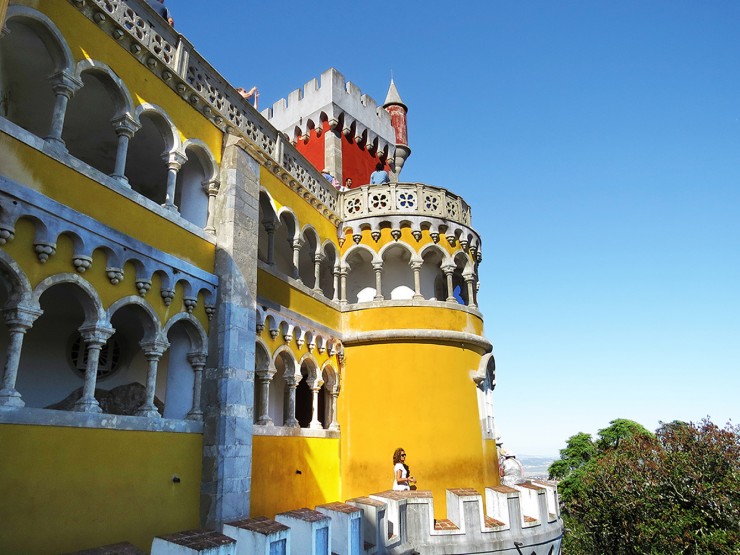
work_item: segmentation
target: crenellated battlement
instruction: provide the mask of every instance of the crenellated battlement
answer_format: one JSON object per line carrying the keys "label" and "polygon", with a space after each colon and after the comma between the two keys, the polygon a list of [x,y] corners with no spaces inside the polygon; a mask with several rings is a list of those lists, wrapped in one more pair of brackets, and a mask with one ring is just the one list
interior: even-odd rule
{"label": "crenellated battlement", "polygon": [[553,484],[542,482],[527,482],[513,487],[501,486],[485,488],[485,505],[482,495],[473,488],[447,489],[446,498],[448,510],[447,519],[434,519],[434,500],[430,491],[386,491],[363,497],[321,505],[314,510],[304,508],[278,514],[274,520],[258,517],[225,524],[222,529],[223,535],[210,531],[192,531],[154,539],[152,555],[207,552],[178,550],[179,544],[185,537],[190,550],[198,533],[208,537],[209,553],[224,555],[239,553],[292,553],[299,546],[306,555],[331,552],[341,555],[370,555],[423,553],[429,555],[448,553],[517,553],[519,548],[536,555],[559,552],[563,529],[557,509],[557,491]]}
{"label": "crenellated battlement", "polygon": [[392,154],[395,147],[395,131],[392,126],[390,115],[371,97],[364,93],[353,83],[345,80],[344,76],[333,67],[321,74],[320,80],[313,78],[302,87],[291,92],[287,98],[280,99],[262,113],[277,129],[285,133],[295,141],[300,137],[307,137],[311,129],[321,130],[324,121],[328,122],[332,129],[339,128],[342,133],[358,143],[363,141],[380,151],[387,150],[388,154]]}

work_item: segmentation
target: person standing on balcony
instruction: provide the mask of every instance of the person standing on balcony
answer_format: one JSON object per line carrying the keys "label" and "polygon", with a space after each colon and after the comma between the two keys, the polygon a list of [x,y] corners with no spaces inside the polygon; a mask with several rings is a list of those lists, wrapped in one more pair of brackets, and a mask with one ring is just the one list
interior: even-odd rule
{"label": "person standing on balcony", "polygon": [[165,4],[164,0],[147,0],[147,3],[164,19],[172,26],[174,27],[174,20],[171,15],[168,9],[164,4]]}
{"label": "person standing on balcony", "polygon": [[408,491],[416,481],[414,477],[409,475],[409,467],[405,464],[406,456],[404,448],[397,448],[393,454],[394,474],[393,491]]}
{"label": "person standing on balcony", "polygon": [[382,162],[377,162],[375,171],[370,175],[370,184],[380,184],[389,183],[390,180],[388,172],[384,170],[384,166]]}

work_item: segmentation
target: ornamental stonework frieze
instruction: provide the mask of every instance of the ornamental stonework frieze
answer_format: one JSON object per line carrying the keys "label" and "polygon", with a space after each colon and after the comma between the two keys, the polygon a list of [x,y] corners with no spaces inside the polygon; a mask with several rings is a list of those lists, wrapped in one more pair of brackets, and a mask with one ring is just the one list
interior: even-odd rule
{"label": "ornamental stonework frieze", "polygon": [[71,240],[73,248],[71,263],[79,274],[89,272],[93,266],[93,252],[98,250],[104,252],[106,260],[105,268],[101,268],[112,285],[118,285],[125,277],[124,268],[129,265],[134,267],[137,292],[143,297],[150,293],[153,275],[158,274],[161,284],[160,296],[165,304],[169,305],[175,295],[175,286],[179,283],[183,290],[185,310],[191,314],[197,305],[199,297],[203,298],[207,315],[211,318],[215,311],[215,303],[218,277],[176,257],[161,251],[103,224],[96,220],[0,175],[0,229],[8,230],[5,243],[15,240],[15,223],[21,218],[31,221],[35,228],[33,247],[39,262],[43,264],[56,254],[57,239],[63,234]]}

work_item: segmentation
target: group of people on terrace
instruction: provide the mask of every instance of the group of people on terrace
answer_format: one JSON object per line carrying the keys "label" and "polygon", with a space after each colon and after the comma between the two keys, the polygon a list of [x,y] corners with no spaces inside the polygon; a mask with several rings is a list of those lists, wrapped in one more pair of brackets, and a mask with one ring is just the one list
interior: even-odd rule
{"label": "group of people on terrace", "polygon": [[[384,164],[382,162],[378,162],[375,167],[375,171],[371,173],[369,181],[371,185],[390,183],[390,177],[388,173],[384,168]],[[352,178],[346,178],[343,185],[333,176],[328,168],[323,168],[322,173],[323,177],[337,189],[338,191],[343,192],[350,190],[352,187]]]}

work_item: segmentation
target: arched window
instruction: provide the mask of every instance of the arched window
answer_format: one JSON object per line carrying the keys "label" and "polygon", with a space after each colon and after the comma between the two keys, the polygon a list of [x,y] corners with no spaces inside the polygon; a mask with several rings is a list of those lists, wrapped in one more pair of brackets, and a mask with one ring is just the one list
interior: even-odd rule
{"label": "arched window", "polygon": [[15,18],[11,17],[7,22],[8,32],[0,40],[0,115],[39,137],[45,137],[49,133],[55,101],[55,97],[50,77],[63,69],[61,49],[49,32],[40,22],[20,17]]}
{"label": "arched window", "polygon": [[375,283],[375,274],[372,265],[373,255],[369,250],[362,248],[357,248],[349,253],[346,259],[347,263],[350,267],[349,275],[347,277],[347,302],[351,303],[366,302],[372,301],[376,294]]}
{"label": "arched window", "polygon": [[204,186],[212,175],[214,171],[213,165],[207,153],[202,146],[190,145],[185,148],[187,160],[182,166],[178,173],[176,186],[175,203],[179,208],[181,216],[198,227],[202,228],[206,226],[208,215],[208,194]]}
{"label": "arched window", "polygon": [[294,276],[293,255],[293,243],[296,236],[296,222],[294,216],[288,212],[283,212],[279,218],[279,224],[275,231],[274,252],[274,260],[276,269],[280,272],[288,276]]}
{"label": "arched window", "polygon": [[62,137],[70,154],[106,174],[114,173],[118,140],[112,121],[126,113],[126,103],[125,96],[118,84],[109,74],[95,67],[83,71],[80,77],[83,85],[70,100],[67,109]]}
{"label": "arched window", "polygon": [[313,289],[315,285],[315,260],[318,250],[318,237],[315,230],[308,226],[304,231],[303,236],[303,243],[300,249],[299,258],[299,276],[303,284],[307,287]]}
{"label": "arched window", "polygon": [[408,249],[399,244],[393,244],[383,252],[383,261],[382,292],[384,299],[399,300],[405,300],[413,298],[414,292],[414,280],[413,271],[410,265],[411,254]]}
{"label": "arched window", "polygon": [[174,147],[173,132],[168,121],[157,111],[150,110],[141,112],[139,116],[141,127],[134,135],[129,144],[126,169],[126,175],[132,189],[160,205],[165,204],[168,174],[168,154]]}
{"label": "arched window", "polygon": [[324,246],[323,251],[323,257],[320,264],[319,281],[320,288],[324,296],[328,299],[334,299],[336,295],[335,286],[334,271],[337,264],[337,251],[335,245],[328,241]]}
{"label": "arched window", "polygon": [[441,251],[436,248],[432,248],[425,250],[422,254],[423,262],[420,273],[421,295],[428,300],[437,300],[444,301],[447,296],[445,276],[441,269],[443,259]]}

